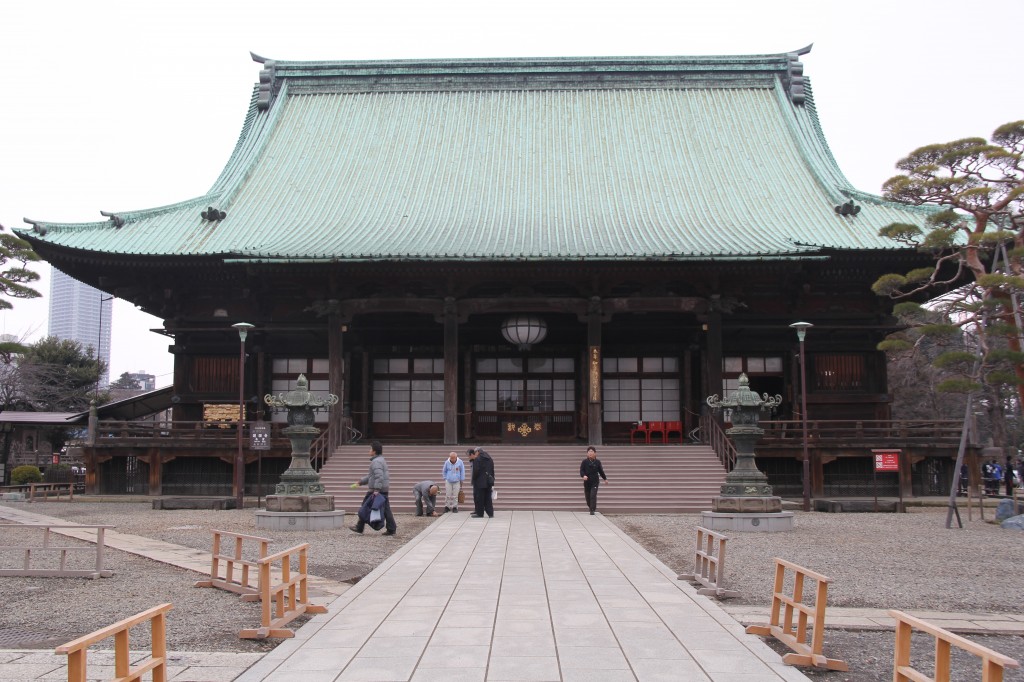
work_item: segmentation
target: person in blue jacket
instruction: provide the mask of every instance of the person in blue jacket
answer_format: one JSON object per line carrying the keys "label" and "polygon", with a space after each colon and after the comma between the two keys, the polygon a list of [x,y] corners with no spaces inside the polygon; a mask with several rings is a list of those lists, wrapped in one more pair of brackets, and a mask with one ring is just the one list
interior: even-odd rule
{"label": "person in blue jacket", "polygon": [[444,463],[442,471],[442,477],[445,482],[445,503],[444,512],[458,512],[458,506],[459,502],[458,497],[465,478],[465,466],[462,460],[458,456],[456,452],[452,450]]}

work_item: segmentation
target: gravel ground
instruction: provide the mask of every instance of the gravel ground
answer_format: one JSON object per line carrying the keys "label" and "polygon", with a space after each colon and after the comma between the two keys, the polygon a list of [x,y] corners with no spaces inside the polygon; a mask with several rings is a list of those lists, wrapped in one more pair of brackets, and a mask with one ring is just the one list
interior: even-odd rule
{"label": "gravel ground", "polygon": [[[1024,586],[1024,533],[1003,530],[994,524],[965,520],[966,529],[945,530],[945,509],[913,509],[905,514],[798,514],[795,532],[772,534],[730,533],[725,579],[729,587],[742,593],[732,604],[769,605],[773,586],[773,557],[778,556],[830,577],[829,606],[840,606],[972,612],[1019,613]],[[254,652],[271,650],[278,642],[238,639],[237,632],[259,622],[259,607],[225,591],[191,587],[201,575],[112,550],[107,563],[115,572],[109,579],[45,578],[3,578],[4,609],[0,610],[0,648],[50,648],[165,601],[176,604],[168,623],[168,647],[172,650]],[[273,538],[272,553],[301,542],[311,543],[309,573],[337,580],[353,580],[368,572],[432,521],[399,514],[399,535],[391,538],[369,532],[358,540],[346,530],[302,533],[270,533],[256,529],[253,511],[152,511],[148,503],[74,502],[33,503],[29,511],[83,524],[116,525],[116,530],[209,551],[213,529]],[[810,676],[834,681],[867,682],[891,677],[893,633],[831,630],[826,631],[824,654],[849,662],[850,673],[807,671]],[[608,517],[677,573],[692,572],[696,515],[624,515]],[[1009,636],[969,636],[973,640],[1024,662],[1024,638]],[[977,658],[954,659],[955,679],[980,679]],[[148,632],[138,627],[133,632],[132,648],[148,646]],[[931,657],[931,643],[922,637],[913,647],[923,660]],[[1009,670],[1004,680],[1024,681],[1024,672]],[[10,565],[11,557],[0,552],[0,565]],[[0,533],[0,545],[12,544],[10,538]]]}

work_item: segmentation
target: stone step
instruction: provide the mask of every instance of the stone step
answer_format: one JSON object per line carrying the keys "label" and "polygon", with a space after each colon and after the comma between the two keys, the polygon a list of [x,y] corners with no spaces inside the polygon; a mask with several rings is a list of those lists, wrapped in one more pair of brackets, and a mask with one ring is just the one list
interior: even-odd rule
{"label": "stone step", "polygon": [[[724,480],[725,472],[713,451],[705,446],[642,445],[638,446],[602,446],[597,451],[611,483],[602,486],[599,495],[599,510],[611,513],[649,512],[654,513],[696,512],[709,509]],[[486,447],[495,462],[497,498],[496,510],[586,510],[578,471],[586,449],[578,446],[495,446]],[[467,464],[467,485],[471,476],[471,466],[464,455],[465,447],[404,444],[384,446],[384,455],[389,465],[392,508],[398,512],[414,511],[413,485],[422,480],[433,480],[441,486],[437,507],[444,508],[441,469],[448,453],[454,449]],[[348,485],[366,475],[369,458],[369,445],[338,447],[320,473],[328,494],[334,495],[337,508],[355,511],[362,500],[366,488],[351,490]],[[465,511],[472,509],[472,489],[466,485]]]}

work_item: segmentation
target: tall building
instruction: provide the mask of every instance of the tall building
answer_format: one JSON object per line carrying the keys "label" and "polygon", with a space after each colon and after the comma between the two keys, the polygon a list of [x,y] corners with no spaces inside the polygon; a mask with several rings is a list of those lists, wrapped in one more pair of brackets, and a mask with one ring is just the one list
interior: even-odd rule
{"label": "tall building", "polygon": [[109,373],[111,338],[112,304],[114,297],[79,281],[54,268],[51,279],[49,309],[48,334],[63,339],[69,339],[81,343],[84,349],[98,347],[98,356],[104,363],[107,369],[100,378],[100,386],[109,385]]}
{"label": "tall building", "polygon": [[156,379],[155,375],[148,373],[141,369],[139,372],[133,373],[128,373],[129,378],[136,380],[139,384],[140,391],[152,391],[156,389]]}

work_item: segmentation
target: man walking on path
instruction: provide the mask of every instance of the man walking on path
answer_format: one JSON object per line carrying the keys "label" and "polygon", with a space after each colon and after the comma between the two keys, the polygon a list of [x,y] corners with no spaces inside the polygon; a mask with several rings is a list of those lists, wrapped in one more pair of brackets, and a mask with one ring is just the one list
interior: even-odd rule
{"label": "man walking on path", "polygon": [[[389,474],[388,465],[382,455],[382,445],[377,441],[373,441],[371,445],[369,471],[368,475],[349,487],[356,488],[362,485],[367,485],[369,490],[364,498],[364,504],[371,496],[380,495],[384,496],[385,535],[396,535],[397,525],[391,509],[388,497],[389,493]],[[360,517],[355,525],[349,528],[356,533],[363,533],[365,521]]]}
{"label": "man walking on path", "polygon": [[459,496],[462,484],[465,478],[465,469],[463,461],[459,458],[456,452],[451,451],[443,466],[442,477],[445,482],[445,506],[444,511],[458,512]]}
{"label": "man walking on path", "polygon": [[415,499],[416,513],[416,517],[425,516],[435,516],[436,499],[438,492],[438,487],[433,481],[428,480],[417,483],[414,487],[413,491]]}
{"label": "man walking on path", "polygon": [[493,518],[494,514],[492,497],[494,485],[494,465],[493,460],[489,454],[481,448],[467,450],[467,455],[473,464],[472,479],[475,512],[470,517],[475,518],[482,518],[486,512],[487,518]]}
{"label": "man walking on path", "polygon": [[583,481],[584,492],[591,515],[595,515],[597,504],[597,497],[601,479],[607,484],[607,478],[594,446],[587,447],[586,457],[582,461],[580,467],[580,475]]}

